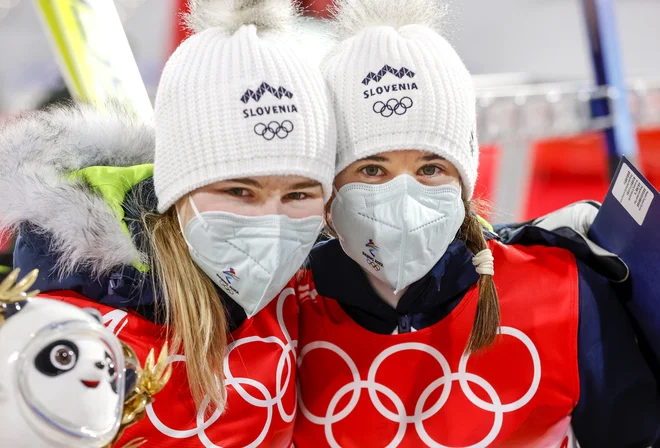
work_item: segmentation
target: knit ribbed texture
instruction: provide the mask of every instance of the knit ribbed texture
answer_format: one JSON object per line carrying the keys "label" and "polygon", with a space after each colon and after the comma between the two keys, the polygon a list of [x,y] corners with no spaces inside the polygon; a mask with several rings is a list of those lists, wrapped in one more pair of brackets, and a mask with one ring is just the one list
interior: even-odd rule
{"label": "knit ribbed texture", "polygon": [[464,189],[463,195],[469,200],[472,196],[476,180],[479,155],[476,133],[475,93],[471,76],[458,55],[449,43],[436,32],[422,25],[406,25],[397,30],[389,26],[368,27],[343,41],[328,55],[321,68],[329,85],[337,119],[338,135],[337,173],[355,161],[382,152],[397,150],[424,150],[440,155],[455,165],[460,174]]}
{"label": "knit ribbed texture", "polygon": [[166,64],[159,86],[155,105],[156,145],[154,176],[159,212],[163,213],[180,198],[197,188],[222,180],[265,175],[300,175],[321,182],[327,200],[331,194],[335,160],[336,130],[333,112],[321,74],[296,53],[294,41],[276,33],[258,33],[254,25],[245,25],[231,35],[218,28],[212,28],[192,36],[183,42]]}

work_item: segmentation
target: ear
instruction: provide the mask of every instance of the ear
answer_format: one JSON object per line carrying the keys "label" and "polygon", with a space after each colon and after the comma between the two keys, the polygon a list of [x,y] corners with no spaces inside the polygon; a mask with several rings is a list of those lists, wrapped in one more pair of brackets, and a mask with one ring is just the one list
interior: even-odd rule
{"label": "ear", "polygon": [[193,193],[188,193],[181,198],[177,200],[173,206],[172,205],[174,216],[178,222],[181,233],[185,235],[185,230],[187,225],[194,215],[191,204],[191,194]]}
{"label": "ear", "polygon": [[22,300],[17,302],[9,303],[0,302],[0,325],[6,320],[12,316],[16,314],[26,306],[30,302],[26,300]]}
{"label": "ear", "polygon": [[93,317],[100,323],[102,323],[102,314],[97,309],[93,308],[83,308],[83,312],[84,311],[89,314]]}
{"label": "ear", "polygon": [[130,392],[134,389],[137,383],[137,374],[135,370],[131,367],[127,366],[125,372],[125,397],[127,397]]}
{"label": "ear", "polygon": [[124,347],[124,357],[125,379],[125,387],[126,393],[134,389],[138,380],[138,375],[141,370],[140,364],[137,355],[130,346],[122,342],[122,344]]}
{"label": "ear", "polygon": [[335,195],[334,190],[329,200],[326,204],[324,210],[324,226],[326,230],[329,233],[334,236],[335,233],[332,227],[331,212],[331,208],[332,204],[335,199]]}

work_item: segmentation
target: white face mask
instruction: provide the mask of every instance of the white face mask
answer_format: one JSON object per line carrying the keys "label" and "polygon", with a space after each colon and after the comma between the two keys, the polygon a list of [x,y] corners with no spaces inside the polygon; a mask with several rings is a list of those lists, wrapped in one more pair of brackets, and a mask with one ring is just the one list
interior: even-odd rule
{"label": "white face mask", "polygon": [[455,237],[464,220],[465,212],[460,189],[452,185],[436,186],[424,186],[409,175],[402,175],[384,184],[375,185],[360,183],[351,183],[344,186],[337,192],[331,208],[332,222],[344,251],[368,272],[390,285],[396,294],[427,274],[443,255]]}
{"label": "white face mask", "polygon": [[189,196],[195,215],[188,224],[184,233],[193,260],[216,284],[244,309],[250,318],[267,305],[284,287],[303,264],[314,244],[323,224],[321,215],[300,219],[293,219],[283,215],[274,215],[253,217],[241,216],[225,212],[199,212]]}

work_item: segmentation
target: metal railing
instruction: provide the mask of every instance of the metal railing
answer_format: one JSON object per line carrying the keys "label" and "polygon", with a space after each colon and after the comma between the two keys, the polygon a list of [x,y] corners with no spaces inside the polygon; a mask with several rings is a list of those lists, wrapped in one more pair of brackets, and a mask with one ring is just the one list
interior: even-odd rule
{"label": "metal railing", "polygon": [[[501,152],[495,191],[493,222],[503,222],[520,219],[529,187],[532,164],[531,146],[533,141],[551,138],[563,138],[611,128],[614,122],[618,92],[614,87],[601,87],[580,83],[547,83],[543,84],[526,84],[495,87],[477,88],[477,123],[480,145],[497,145]],[[637,128],[660,127],[660,81],[635,80],[630,82],[627,94],[632,115]],[[592,118],[592,101],[606,98],[611,106],[610,115]]]}

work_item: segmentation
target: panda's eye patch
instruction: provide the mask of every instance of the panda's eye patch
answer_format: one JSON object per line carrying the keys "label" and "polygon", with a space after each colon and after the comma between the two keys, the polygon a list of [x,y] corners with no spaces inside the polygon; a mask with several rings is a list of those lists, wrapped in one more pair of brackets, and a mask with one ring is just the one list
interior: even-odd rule
{"label": "panda's eye patch", "polygon": [[78,354],[78,348],[75,343],[67,340],[58,340],[43,348],[35,358],[35,367],[43,374],[49,376],[56,376],[70,370],[76,365]]}

